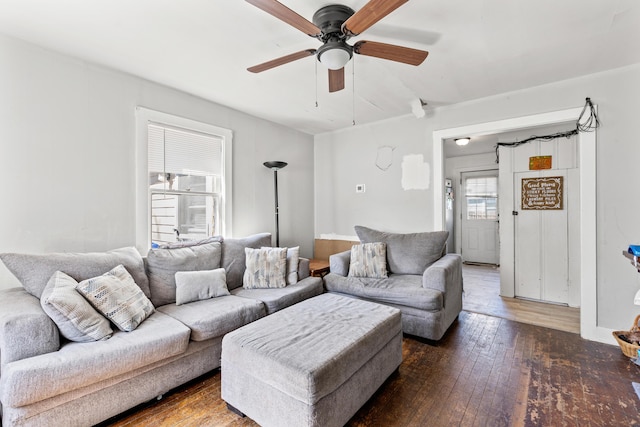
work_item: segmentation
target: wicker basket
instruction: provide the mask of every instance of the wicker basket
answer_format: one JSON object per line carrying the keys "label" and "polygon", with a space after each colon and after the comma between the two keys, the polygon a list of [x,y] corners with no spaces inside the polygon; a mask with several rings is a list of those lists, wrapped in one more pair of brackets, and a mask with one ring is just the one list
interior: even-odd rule
{"label": "wicker basket", "polygon": [[636,332],[640,330],[640,326],[639,324],[640,318],[639,314],[635,319],[630,331],[612,331],[613,336],[619,345],[624,355],[631,358],[635,358],[638,357],[638,351],[640,348],[640,346],[629,343],[619,338],[618,335],[623,334],[623,335],[630,332]]}

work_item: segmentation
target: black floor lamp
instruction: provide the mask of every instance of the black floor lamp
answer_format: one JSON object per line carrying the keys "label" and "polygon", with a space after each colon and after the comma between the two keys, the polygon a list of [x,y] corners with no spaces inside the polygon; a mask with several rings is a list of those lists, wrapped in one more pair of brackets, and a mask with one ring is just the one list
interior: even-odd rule
{"label": "black floor lamp", "polygon": [[264,162],[264,166],[270,169],[274,172],[275,212],[276,236],[276,247],[279,247],[279,213],[278,194],[278,190],[277,171],[289,165],[285,162],[279,161],[268,161]]}

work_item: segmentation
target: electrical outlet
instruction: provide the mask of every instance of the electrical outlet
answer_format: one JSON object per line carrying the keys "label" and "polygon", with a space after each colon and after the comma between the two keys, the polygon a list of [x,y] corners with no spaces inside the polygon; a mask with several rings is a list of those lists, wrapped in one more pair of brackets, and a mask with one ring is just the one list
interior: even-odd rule
{"label": "electrical outlet", "polygon": [[356,187],[356,193],[364,193],[365,191],[365,184],[357,184]]}

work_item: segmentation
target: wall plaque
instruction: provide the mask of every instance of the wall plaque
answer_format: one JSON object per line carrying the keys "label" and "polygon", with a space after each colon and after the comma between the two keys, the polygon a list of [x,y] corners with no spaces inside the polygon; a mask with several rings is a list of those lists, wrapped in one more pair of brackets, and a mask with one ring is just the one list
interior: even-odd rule
{"label": "wall plaque", "polygon": [[521,205],[523,210],[563,210],[564,191],[563,184],[563,177],[547,177],[545,178],[522,178],[522,203]]}
{"label": "wall plaque", "polygon": [[535,156],[529,158],[529,170],[543,170],[552,168],[552,156]]}

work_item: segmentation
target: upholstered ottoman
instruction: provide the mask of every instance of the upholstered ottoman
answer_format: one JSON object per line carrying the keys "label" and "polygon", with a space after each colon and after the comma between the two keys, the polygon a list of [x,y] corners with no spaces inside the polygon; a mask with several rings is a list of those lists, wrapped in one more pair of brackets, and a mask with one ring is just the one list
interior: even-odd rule
{"label": "upholstered ottoman", "polygon": [[263,426],[343,426],[399,366],[402,360],[402,328],[400,311],[395,308],[333,294],[324,294],[304,301],[240,328],[226,335],[222,342],[221,381],[222,397],[232,409],[248,416]]}

